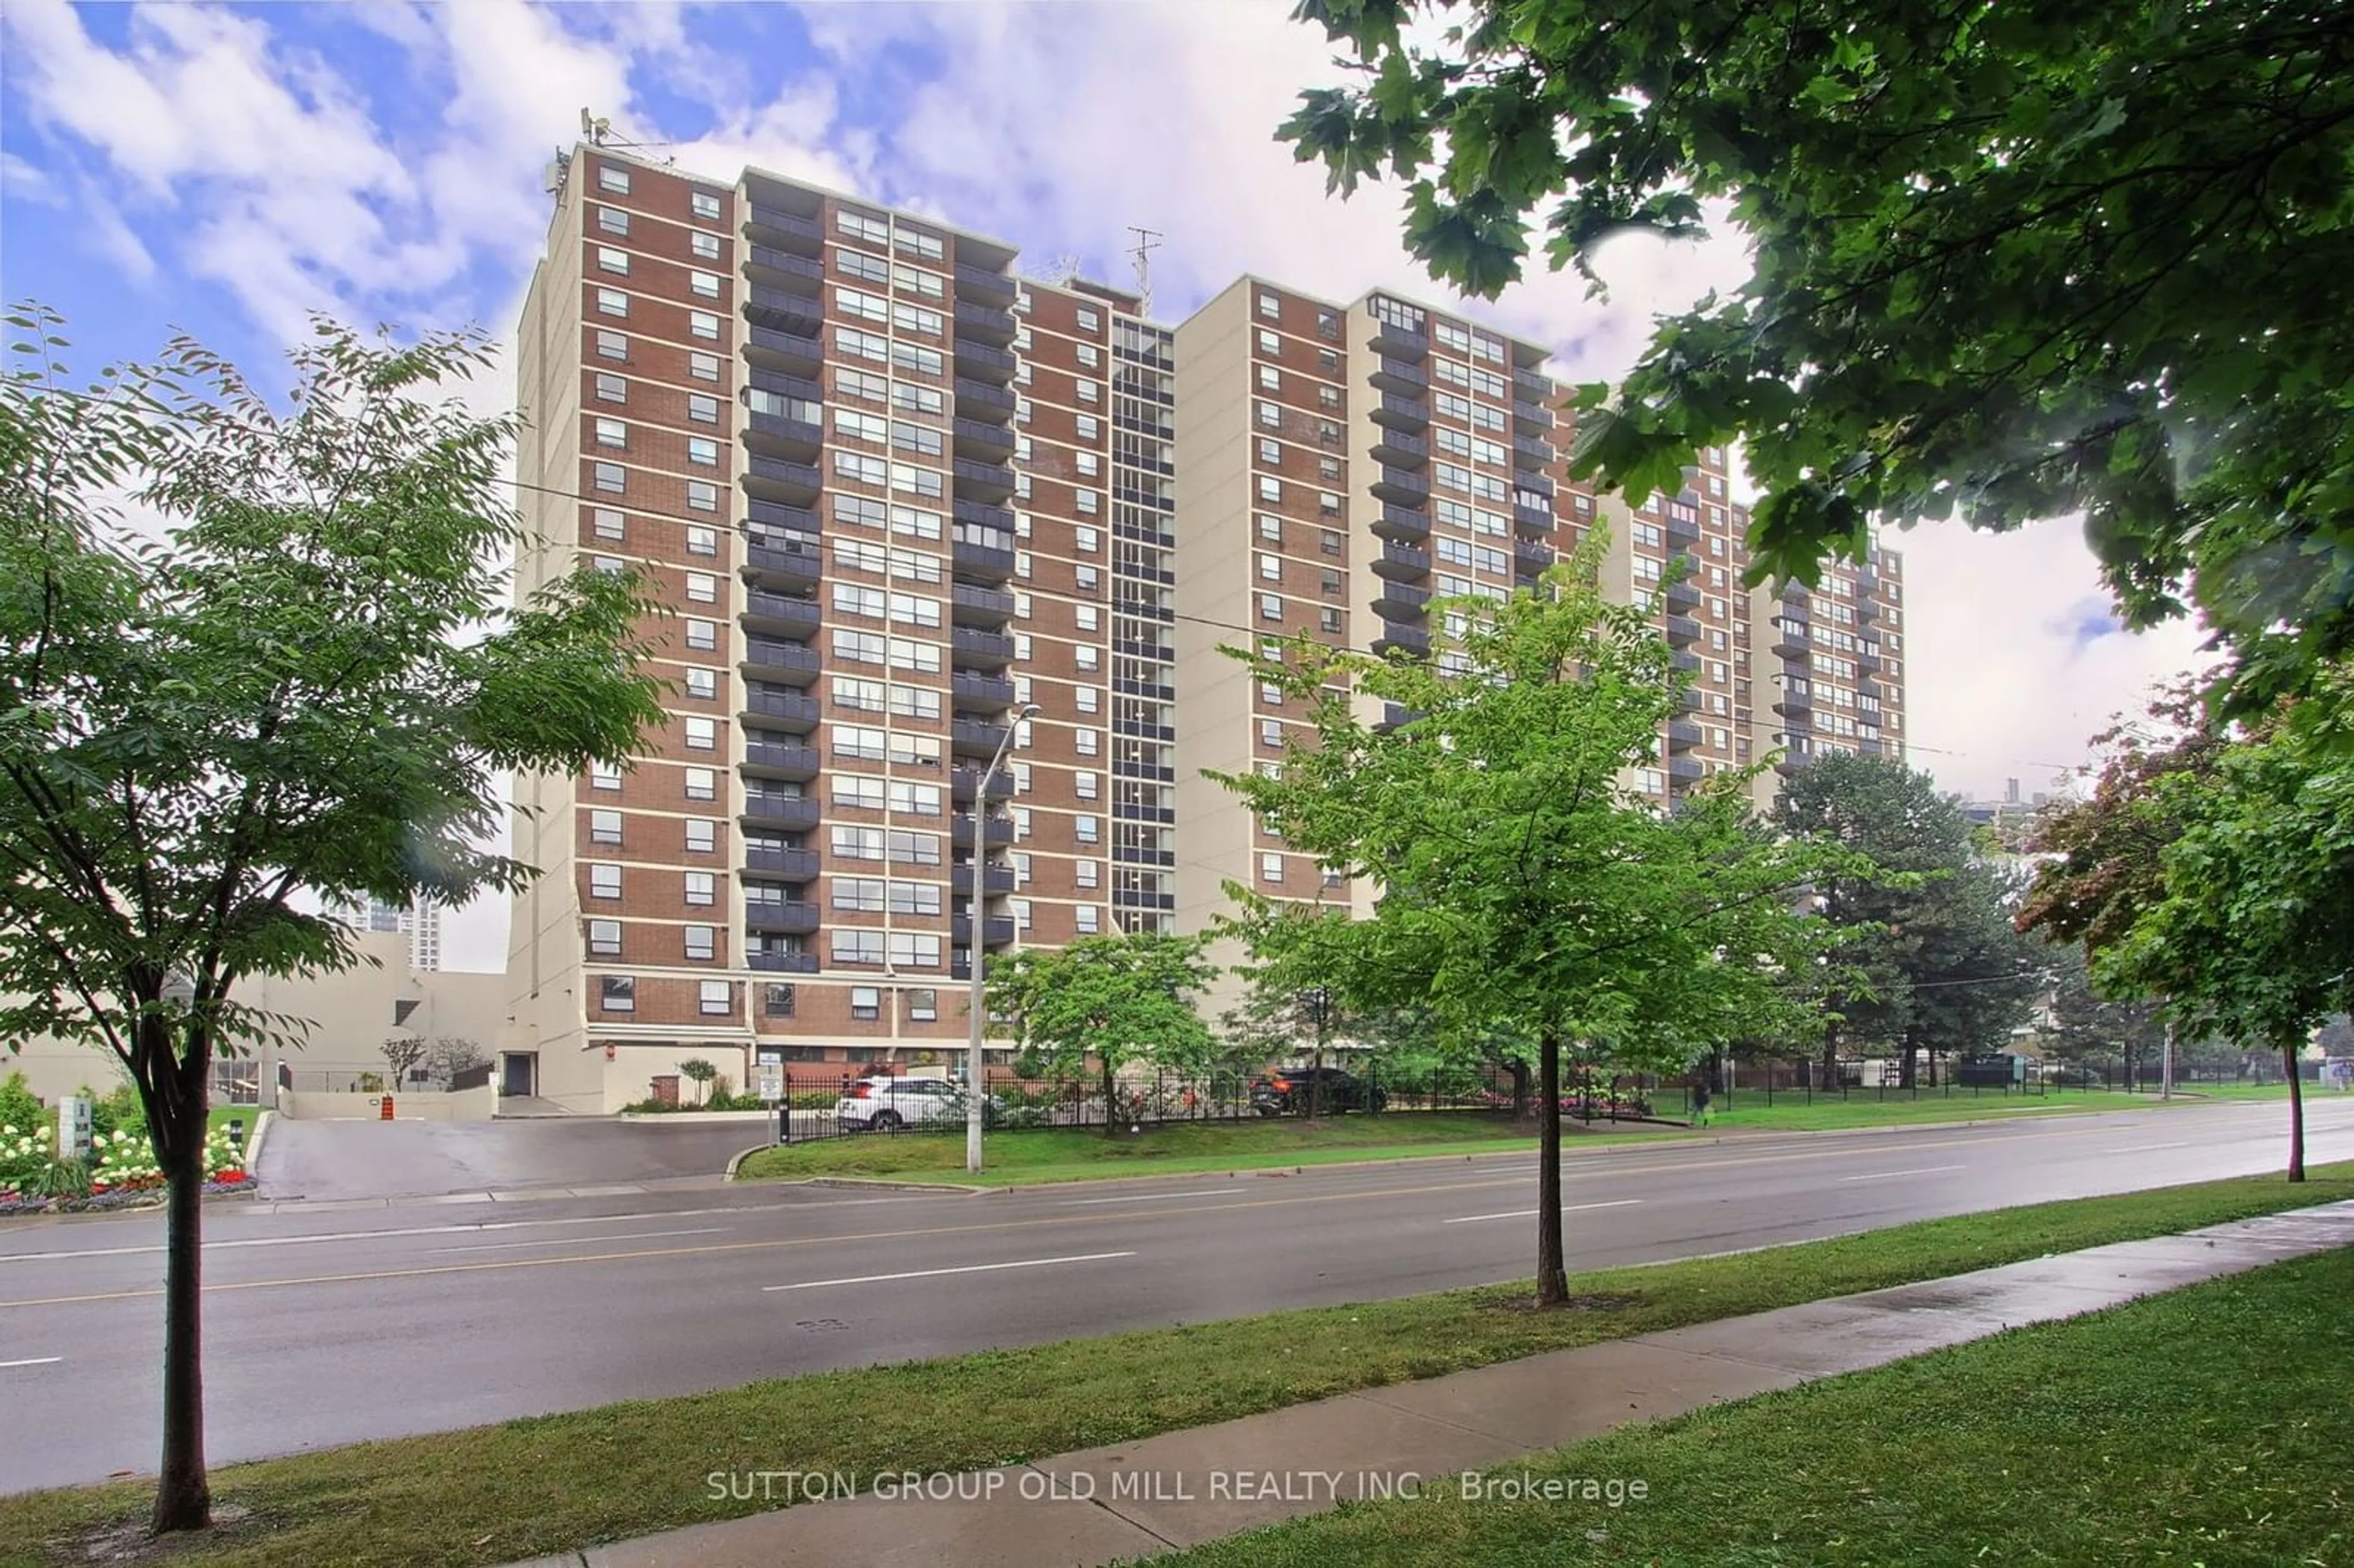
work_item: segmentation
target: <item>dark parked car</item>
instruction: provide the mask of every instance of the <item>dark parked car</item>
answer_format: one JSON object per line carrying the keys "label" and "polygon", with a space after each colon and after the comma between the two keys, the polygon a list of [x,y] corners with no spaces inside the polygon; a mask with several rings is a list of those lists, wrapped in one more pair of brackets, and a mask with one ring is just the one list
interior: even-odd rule
{"label": "dark parked car", "polygon": [[1316,1107],[1320,1114],[1381,1109],[1387,1100],[1384,1092],[1341,1068],[1282,1068],[1252,1080],[1249,1101],[1257,1113],[1266,1117],[1309,1114],[1310,1075],[1317,1075]]}

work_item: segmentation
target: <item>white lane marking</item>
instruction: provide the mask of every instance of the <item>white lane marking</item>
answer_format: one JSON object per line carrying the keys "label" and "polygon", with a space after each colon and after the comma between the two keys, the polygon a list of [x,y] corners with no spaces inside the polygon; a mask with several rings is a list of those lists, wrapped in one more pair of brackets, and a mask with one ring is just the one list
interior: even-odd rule
{"label": "white lane marking", "polygon": [[1158,1193],[1120,1197],[1063,1201],[1057,1206],[1087,1206],[1129,1203],[1196,1197],[1226,1195],[1231,1192],[1256,1190],[1237,1187],[1230,1187],[1225,1189],[1205,1190],[1171,1193]]}
{"label": "white lane marking", "polygon": [[[1522,1210],[1448,1219],[1441,1223],[1451,1224],[1506,1219],[1534,1217],[1539,1211],[1533,1209]],[[1629,1199],[1564,1206],[1564,1213],[1637,1205],[1644,1201],[1639,1199]]]}
{"label": "white lane marking", "polygon": [[1850,1182],[1885,1180],[1926,1174],[1950,1172],[1965,1170],[1963,1165],[1948,1165],[1941,1167],[1920,1168],[1843,1177],[1839,1179],[1841,1182]]}
{"label": "white lane marking", "polygon": [[1130,1257],[1137,1255],[1133,1250],[1128,1251],[1007,1262],[805,1282],[761,1287],[765,1293],[873,1283],[1079,1263]]}
{"label": "white lane marking", "polygon": [[62,1361],[63,1357],[50,1356],[52,1357],[33,1358],[0,1361],[0,1370],[58,1363]]}
{"label": "white lane marking", "polygon": [[636,1239],[659,1239],[726,1233],[732,1227],[700,1227],[676,1230],[611,1234],[601,1233],[588,1236],[544,1238],[512,1242],[472,1244],[427,1249],[428,1255],[579,1245],[599,1245],[610,1242]]}
{"label": "white lane marking", "polygon": [[2148,1152],[2195,1146],[2193,1140],[2133,1146],[2102,1151],[2107,1154],[2129,1154]]}

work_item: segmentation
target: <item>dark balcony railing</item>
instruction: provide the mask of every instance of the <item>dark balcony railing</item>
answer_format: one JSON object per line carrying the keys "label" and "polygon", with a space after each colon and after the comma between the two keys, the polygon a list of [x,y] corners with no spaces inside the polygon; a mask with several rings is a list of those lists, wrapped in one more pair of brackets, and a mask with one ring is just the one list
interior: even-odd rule
{"label": "dark balcony railing", "polygon": [[1416,507],[1393,503],[1382,506],[1371,522],[1372,531],[1384,538],[1415,545],[1426,540],[1430,532],[1430,520],[1426,513]]}
{"label": "dark balcony railing", "polygon": [[1384,466],[1376,470],[1371,488],[1376,496],[1390,502],[1418,503],[1426,499],[1431,491],[1428,478],[1405,470]]}
{"label": "dark balcony railing", "polygon": [[[991,864],[984,868],[981,880],[983,897],[1000,896],[1012,894],[1017,886],[1015,873],[1012,867]],[[950,885],[953,893],[969,898],[971,894],[974,869],[970,862],[958,863],[951,868]]]}
{"label": "dark balcony railing", "polygon": [[1780,598],[1786,602],[1803,606],[1808,602],[1809,591],[1803,582],[1794,579],[1784,582],[1780,591]]}
{"label": "dark balcony railing", "polygon": [[1384,581],[1371,604],[1375,611],[1390,620],[1408,620],[1425,618],[1432,596],[1429,590],[1408,583]]}
{"label": "dark balcony railing", "polygon": [[1517,503],[1513,506],[1513,520],[1517,531],[1532,534],[1549,533],[1555,522],[1550,508]]}
{"label": "dark balcony railing", "polygon": [[951,676],[950,694],[952,705],[960,709],[970,711],[995,711],[1013,705],[1016,689],[1012,680],[1002,676],[958,673]]}
{"label": "dark balcony railing", "polygon": [[756,686],[748,688],[741,708],[742,717],[775,728],[805,735],[813,729],[822,717],[819,702],[803,693],[777,687]]}
{"label": "dark balcony railing", "polygon": [[983,669],[1002,669],[1013,660],[1016,645],[1011,636],[1002,632],[958,625],[951,631],[952,656],[958,665]]}
{"label": "dark balcony railing", "polygon": [[954,359],[959,371],[989,377],[1002,383],[1012,378],[1017,368],[1016,356],[1008,350],[990,344],[968,334],[960,333],[954,345]]}
{"label": "dark balcony railing", "polygon": [[814,747],[792,743],[774,741],[748,741],[746,745],[742,771],[748,776],[769,777],[805,781],[815,777],[820,768],[820,755]]}
{"label": "dark balcony railing", "polygon": [[986,500],[1002,500],[1015,489],[1013,469],[1005,463],[982,461],[960,457],[954,459],[951,471],[958,496]]}
{"label": "dark balcony railing", "polygon": [[743,667],[748,679],[777,680],[790,684],[806,685],[814,680],[821,668],[821,658],[815,651],[801,644],[757,637],[748,638]]}
{"label": "dark balcony railing", "polygon": [[748,846],[744,849],[742,869],[745,874],[790,883],[805,883],[815,879],[820,873],[820,858],[816,851],[805,849],[789,849]]}
{"label": "dark balcony railing", "polygon": [[743,307],[744,317],[754,327],[813,337],[822,333],[824,321],[822,309],[814,301],[756,286],[750,290]]}
{"label": "dark balcony railing", "polygon": [[974,300],[961,300],[957,302],[954,316],[959,336],[975,333],[987,340],[1000,344],[1011,343],[1019,324],[1011,311]]}
{"label": "dark balcony railing", "polygon": [[960,293],[970,295],[974,300],[1003,305],[1011,304],[1017,296],[1017,282],[1012,276],[960,261],[956,266],[954,274]]}
{"label": "dark balcony railing", "polygon": [[[966,499],[959,499],[953,502],[952,514],[954,521],[1000,531],[1011,541],[1015,526],[1015,514],[1010,508]],[[1010,541],[1004,547],[1011,549]]]}
{"label": "dark balcony railing", "polygon": [[1522,569],[1532,572],[1542,572],[1554,564],[1555,554],[1549,546],[1525,539],[1515,539],[1513,549],[1516,565]]}
{"label": "dark balcony railing", "polygon": [[1858,679],[1855,688],[1858,696],[1870,698],[1876,701],[1883,697],[1883,690],[1879,683],[1871,679]]}
{"label": "dark balcony railing", "polygon": [[[991,846],[1009,844],[1013,841],[1013,822],[1003,815],[991,815],[986,819],[985,842]],[[962,812],[952,815],[949,821],[951,843],[969,848],[973,843],[975,817],[970,813]]]}
{"label": "dark balcony railing", "polygon": [[956,755],[978,757],[985,759],[995,756],[1006,735],[1008,726],[960,718],[952,721],[950,738],[952,750]]}
{"label": "dark balcony railing", "polygon": [[1681,519],[1671,515],[1664,524],[1665,536],[1670,546],[1677,547],[1697,546],[1701,538],[1701,528],[1697,521]]}
{"label": "dark balcony railing", "polygon": [[952,585],[952,615],[957,624],[1000,628],[1011,620],[1016,608],[1015,597],[1009,591],[961,583]]}
{"label": "dark balcony railing", "polygon": [[1861,675],[1871,675],[1880,673],[1882,668],[1882,661],[1876,651],[1867,651],[1859,646],[1854,662]]}
{"label": "dark balcony railing", "polygon": [[746,247],[741,262],[746,278],[758,287],[779,286],[801,292],[814,292],[824,278],[823,264],[815,258],[772,246],[755,244]]}
{"label": "dark balcony railing", "polygon": [[[950,770],[951,796],[958,802],[969,804],[979,795],[983,768],[980,767],[960,766]],[[1013,792],[1013,781],[1010,769],[1000,768],[991,779],[988,795],[991,800],[1001,800],[1010,798]]]}
{"label": "dark balcony railing", "polygon": [[823,229],[817,218],[757,204],[750,204],[746,222],[747,232],[752,235],[756,242],[770,239],[812,253],[823,241]]}
{"label": "dark balcony railing", "polygon": [[1378,424],[1390,428],[1412,431],[1426,429],[1429,423],[1429,411],[1426,404],[1417,398],[1385,393],[1369,408],[1370,417]]}
{"label": "dark balcony railing", "polygon": [[1686,750],[1702,744],[1704,736],[1701,725],[1681,719],[1670,720],[1668,727],[1669,746],[1671,750]]}
{"label": "dark balcony railing", "polygon": [[1554,492],[1554,482],[1549,475],[1520,469],[1513,474],[1513,482],[1516,490],[1534,494],[1549,502]]}
{"label": "dark balcony railing", "polygon": [[1007,425],[959,417],[953,421],[952,435],[960,451],[971,451],[985,461],[993,461],[1002,454],[1012,453],[1016,443],[1013,433]]}
{"label": "dark balcony railing", "polygon": [[1513,384],[1516,393],[1541,402],[1553,396],[1553,383],[1546,376],[1524,367],[1516,367],[1513,373]]}
{"label": "dark balcony railing", "polygon": [[1671,614],[1665,618],[1666,637],[1671,645],[1681,646],[1698,642],[1703,629],[1698,620],[1689,616]]}
{"label": "dark balcony railing", "polygon": [[957,410],[961,416],[985,410],[998,410],[1009,415],[1017,410],[1018,397],[1009,389],[959,376],[953,382]]}
{"label": "dark balcony railing", "polygon": [[821,426],[779,415],[754,410],[747,412],[743,436],[748,450],[761,455],[805,458],[814,455],[822,446],[823,433]]}
{"label": "dark balcony railing", "polygon": [[1513,450],[1517,461],[1515,466],[1543,468],[1554,461],[1558,454],[1550,441],[1528,435],[1515,435],[1513,442]]}
{"label": "dark balcony railing", "polygon": [[1664,597],[1669,606],[1686,610],[1696,609],[1701,605],[1702,596],[1698,587],[1688,577],[1668,585],[1664,591]]}
{"label": "dark balcony railing", "polygon": [[1431,556],[1427,550],[1394,544],[1385,544],[1381,553],[1371,564],[1375,574],[1390,579],[1427,577],[1430,570]]}
{"label": "dark balcony railing", "polygon": [[1388,323],[1379,323],[1365,344],[1377,354],[1418,361],[1427,357],[1429,344],[1426,334],[1411,331]]}
{"label": "dark balcony railing", "polygon": [[785,331],[754,325],[749,329],[745,344],[757,364],[765,357],[771,358],[791,368],[813,370],[822,366],[825,355],[821,340],[813,334]]}
{"label": "dark balcony railing", "polygon": [[779,633],[789,637],[806,637],[818,629],[822,620],[821,607],[816,599],[796,598],[778,593],[754,590],[746,596],[740,620],[748,630]]}
{"label": "dark balcony railing", "polygon": [[746,578],[777,588],[807,587],[816,584],[822,574],[822,560],[816,548],[789,548],[754,544],[748,546],[743,570]]}
{"label": "dark balcony railing", "polygon": [[957,575],[989,583],[1002,583],[1012,577],[1015,564],[1015,552],[1009,548],[1001,548],[973,544],[959,538],[952,545],[952,567]]}
{"label": "dark balcony railing", "polygon": [[755,544],[774,544],[774,535],[779,533],[809,536],[803,539],[790,539],[777,547],[815,549],[814,537],[823,530],[819,513],[809,507],[756,499],[745,502],[746,524]]}
{"label": "dark balcony railing", "polygon": [[[1015,938],[1015,921],[1010,916],[983,916],[981,941],[984,948],[995,948],[1010,945]],[[953,916],[951,923],[952,940],[957,946],[969,947],[971,941],[972,923],[970,916]]]}
{"label": "dark balcony railing", "polygon": [[813,904],[800,902],[747,901],[745,907],[746,929],[750,932],[792,935],[809,935],[819,929],[820,909]]}
{"label": "dark balcony railing", "polygon": [[819,972],[819,957],[813,952],[795,950],[790,951],[756,950],[747,956],[747,967],[757,972],[774,972],[812,974]]}
{"label": "dark balcony railing", "polygon": [[1786,715],[1811,713],[1814,706],[1810,691],[1784,688],[1777,693],[1772,706],[1776,712]]}
{"label": "dark balcony railing", "polygon": [[1554,422],[1553,415],[1541,405],[1515,397],[1513,404],[1513,413],[1516,429],[1528,434],[1541,434],[1553,429]]}
{"label": "dark balcony railing", "polygon": [[758,486],[785,493],[796,500],[811,500],[816,497],[822,484],[820,471],[813,465],[769,457],[752,456],[748,459],[747,489]]}
{"label": "dark balcony railing", "polygon": [[1378,426],[1371,452],[1378,461],[1405,468],[1420,468],[1426,464],[1429,455],[1428,442],[1422,437]]}
{"label": "dark balcony railing", "polygon": [[1431,649],[1428,632],[1421,628],[1395,622],[1384,622],[1382,632],[1373,642],[1373,652],[1379,655],[1394,651],[1401,651],[1418,656],[1426,656]]}
{"label": "dark balcony railing", "polygon": [[806,831],[816,826],[820,817],[820,801],[811,797],[748,793],[741,815],[746,821],[793,831]]}
{"label": "dark balcony railing", "polygon": [[1701,759],[1686,756],[1673,756],[1669,759],[1668,771],[1672,779],[1687,781],[1696,780],[1704,777],[1705,769]]}
{"label": "dark balcony railing", "polygon": [[1699,654],[1685,650],[1678,649],[1671,652],[1671,665],[1679,671],[1696,673],[1702,668],[1702,662]]}
{"label": "dark balcony railing", "polygon": [[1858,622],[1869,622],[1876,620],[1881,617],[1882,607],[1874,598],[1859,597],[1855,602],[1855,612]]}
{"label": "dark balcony railing", "polygon": [[1414,396],[1422,394],[1428,387],[1428,376],[1421,367],[1402,359],[1383,356],[1375,358],[1371,379],[1376,387],[1386,392]]}

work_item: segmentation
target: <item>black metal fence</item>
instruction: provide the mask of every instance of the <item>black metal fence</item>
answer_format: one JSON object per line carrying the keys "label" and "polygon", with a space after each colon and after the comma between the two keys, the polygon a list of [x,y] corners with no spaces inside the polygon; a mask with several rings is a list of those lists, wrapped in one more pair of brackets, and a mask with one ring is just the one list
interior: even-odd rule
{"label": "black metal fence", "polygon": [[[1942,1060],[1919,1064],[1914,1083],[1903,1083],[1897,1061],[1843,1059],[1833,1071],[1818,1060],[1743,1063],[1712,1092],[1712,1109],[1719,1114],[1741,1107],[1850,1102],[2012,1100],[2106,1095],[2156,1096],[2166,1086],[2163,1066],[2157,1060],[2056,1064],[2028,1061],[2017,1068],[2007,1056],[1978,1061]],[[2194,1095],[2202,1087],[2282,1085],[2286,1079],[2278,1063],[2233,1065],[2178,1064],[2172,1078],[2175,1089]],[[1658,1117],[1686,1120],[1691,1114],[1692,1078],[1662,1081],[1650,1092]],[[2305,1077],[2313,1083],[2315,1064],[2307,1063]]]}

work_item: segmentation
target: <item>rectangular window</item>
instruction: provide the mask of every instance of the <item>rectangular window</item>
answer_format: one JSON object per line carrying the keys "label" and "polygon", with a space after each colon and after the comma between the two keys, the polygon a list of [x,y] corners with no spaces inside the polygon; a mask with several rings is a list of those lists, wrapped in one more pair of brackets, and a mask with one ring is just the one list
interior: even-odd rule
{"label": "rectangular window", "polygon": [[690,291],[697,296],[707,299],[718,299],[720,291],[720,280],[716,274],[697,270],[690,272]]}
{"label": "rectangular window", "polygon": [[716,382],[720,379],[719,361],[716,355],[695,350],[688,355],[688,369],[690,376],[696,379]]}
{"label": "rectangular window", "polygon": [[597,251],[597,260],[599,270],[618,275],[628,275],[630,269],[630,258],[627,252],[614,248],[599,247]]}
{"label": "rectangular window", "polygon": [[716,952],[716,928],[706,925],[690,925],[683,927],[684,949],[684,957],[690,960],[708,961],[714,959]]}
{"label": "rectangular window", "polygon": [[684,638],[687,648],[704,651],[716,650],[717,623],[712,620],[689,618],[684,621]]}
{"label": "rectangular window", "polygon": [[626,318],[629,314],[629,296],[620,291],[600,288],[596,291],[596,304],[599,313],[616,318]]}
{"label": "rectangular window", "polygon": [[619,956],[622,949],[621,924],[616,919],[594,919],[588,922],[588,952],[597,956]]}
{"label": "rectangular window", "polygon": [[718,462],[717,444],[713,439],[699,437],[689,437],[686,443],[688,459],[691,463],[700,466],[716,466]]}
{"label": "rectangular window", "polygon": [[622,893],[622,874],[620,865],[608,863],[593,863],[589,866],[591,896],[601,899],[619,899]]}
{"label": "rectangular window", "polygon": [[719,319],[715,313],[701,312],[690,312],[688,317],[689,331],[691,335],[700,339],[716,341],[720,337]]}
{"label": "rectangular window", "polygon": [[593,843],[619,845],[622,842],[622,818],[619,810],[592,810],[590,839]]}
{"label": "rectangular window", "polygon": [[718,399],[708,395],[689,394],[687,399],[687,411],[690,421],[709,424],[718,423]]}
{"label": "rectangular window", "polygon": [[615,449],[625,449],[627,445],[627,428],[622,420],[609,418],[599,418],[594,421],[595,440],[599,446]]}
{"label": "rectangular window", "polygon": [[630,234],[631,216],[626,210],[609,207],[601,207],[597,209],[598,226],[602,232],[626,238]]}
{"label": "rectangular window", "polygon": [[690,242],[693,252],[698,259],[715,261],[720,260],[722,252],[722,242],[717,235],[698,231],[690,235]]}
{"label": "rectangular window", "polygon": [[733,1012],[731,983],[725,980],[706,980],[699,984],[699,1008],[702,1014],[707,1016],[725,1016]]}
{"label": "rectangular window", "polygon": [[1263,853],[1260,858],[1260,877],[1263,882],[1280,884],[1284,879],[1283,856],[1279,853]]}
{"label": "rectangular window", "polygon": [[620,494],[625,493],[626,483],[625,471],[618,464],[597,462],[592,465],[592,485],[600,493]]}
{"label": "rectangular window", "polygon": [[625,536],[624,514],[617,510],[599,507],[591,509],[591,531],[598,538],[610,540],[620,540]]}
{"label": "rectangular window", "polygon": [[634,1011],[634,976],[599,976],[599,997],[600,1010],[609,1012],[631,1012]]}
{"label": "rectangular window", "polygon": [[704,871],[688,871],[684,874],[684,902],[690,906],[708,906],[716,902],[716,876],[714,873]]}
{"label": "rectangular window", "polygon": [[627,338],[624,334],[615,332],[600,330],[596,333],[596,352],[599,357],[618,362],[627,362],[630,356]]}
{"label": "rectangular window", "polygon": [[689,818],[684,822],[684,847],[688,853],[707,853],[716,852],[716,825],[711,819]]}
{"label": "rectangular window", "polygon": [[713,768],[691,767],[684,770],[685,798],[691,800],[712,800],[716,799],[716,772]]}

